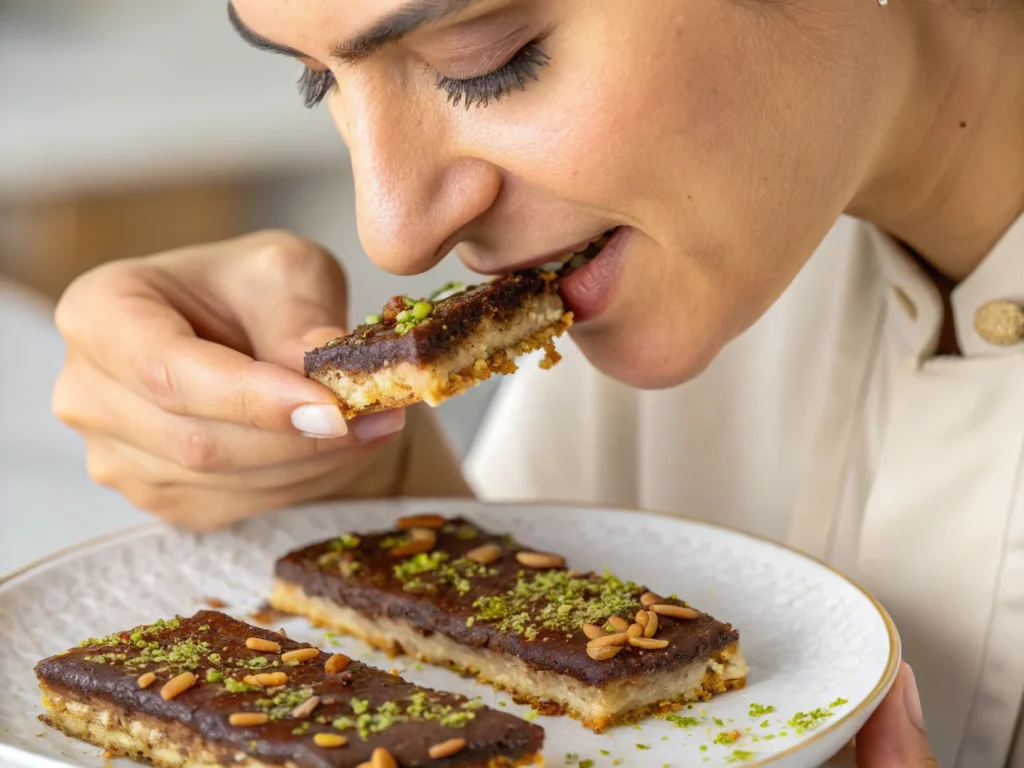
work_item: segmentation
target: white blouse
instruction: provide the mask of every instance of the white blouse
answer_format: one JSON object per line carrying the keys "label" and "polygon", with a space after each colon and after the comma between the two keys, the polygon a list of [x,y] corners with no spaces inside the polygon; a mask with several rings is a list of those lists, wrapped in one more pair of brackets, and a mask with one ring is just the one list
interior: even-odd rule
{"label": "white blouse", "polygon": [[1020,721],[1024,690],[1024,343],[1003,347],[987,343],[974,329],[975,311],[989,300],[1024,302],[1024,216],[951,296],[961,357],[935,356],[944,310],[934,283],[896,243],[869,225],[842,218],[788,291],[754,327],[728,347],[704,374],[683,386],[661,391],[636,391],[595,371],[571,343],[563,343],[564,361],[549,372],[527,365],[504,384],[467,463],[467,474],[483,498],[580,500],[663,510],[736,526],[783,541],[836,565],[883,601],[899,627],[905,657],[915,670],[931,740],[941,766],[1024,768],[1024,734]]}

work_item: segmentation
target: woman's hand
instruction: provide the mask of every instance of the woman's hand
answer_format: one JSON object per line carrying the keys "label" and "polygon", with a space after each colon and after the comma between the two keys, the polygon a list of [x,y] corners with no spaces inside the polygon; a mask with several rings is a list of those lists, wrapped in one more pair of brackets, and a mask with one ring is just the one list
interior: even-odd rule
{"label": "woman's hand", "polygon": [[931,750],[925,730],[919,696],[913,672],[907,664],[901,662],[901,668],[890,692],[859,733],[856,740],[857,768],[938,768],[938,763]]}
{"label": "woman's hand", "polygon": [[268,232],[154,256],[112,263],[82,276],[68,289],[57,307],[56,322],[67,343],[67,359],[54,391],[53,408],[58,417],[85,437],[89,472],[95,481],[118,490],[136,506],[168,521],[196,528],[214,527],[263,510],[333,495],[382,495],[393,491],[398,481],[398,442],[381,439],[403,429],[404,411],[385,412],[345,423],[330,391],[302,375],[303,352],[344,333],[347,283],[339,266],[323,248],[288,233]]}

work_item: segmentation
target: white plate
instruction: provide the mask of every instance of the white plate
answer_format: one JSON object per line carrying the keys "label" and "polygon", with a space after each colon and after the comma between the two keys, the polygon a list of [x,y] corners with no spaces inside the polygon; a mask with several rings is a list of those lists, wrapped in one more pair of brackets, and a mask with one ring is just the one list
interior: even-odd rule
{"label": "white plate", "polygon": [[[681,728],[658,718],[596,736],[568,718],[537,717],[547,732],[544,753],[550,767],[592,760],[594,766],[721,766],[735,764],[735,749],[754,754],[740,765],[819,766],[846,745],[890,688],[899,661],[899,640],[891,620],[875,600],[833,570],[785,548],[726,529],[673,517],[621,510],[545,505],[509,505],[408,500],[326,505],[275,513],[214,534],[195,535],[151,524],[61,552],[0,582],[0,760],[37,768],[58,763],[100,768],[106,764],[99,751],[46,729],[36,718],[41,710],[32,668],[37,660],[75,645],[79,640],[176,614],[192,614],[210,595],[228,602],[227,612],[243,618],[262,602],[275,558],[298,545],[352,530],[387,527],[396,515],[428,510],[464,515],[493,530],[509,531],[525,544],[568,555],[570,567],[612,570],[662,593],[673,593],[738,628],[750,671],[747,687],[680,713],[701,721],[697,727]],[[529,711],[481,684],[400,658],[394,662],[351,639],[337,640],[297,619],[283,623],[290,636],[327,646],[338,644],[345,652],[386,669],[394,665],[412,682],[480,697],[490,705],[503,701],[505,711],[522,714]],[[795,714],[820,708],[829,713],[817,728],[801,732],[787,723]],[[715,744],[717,734],[736,729],[743,735],[736,744]],[[750,716],[753,703],[776,708],[766,716]]]}

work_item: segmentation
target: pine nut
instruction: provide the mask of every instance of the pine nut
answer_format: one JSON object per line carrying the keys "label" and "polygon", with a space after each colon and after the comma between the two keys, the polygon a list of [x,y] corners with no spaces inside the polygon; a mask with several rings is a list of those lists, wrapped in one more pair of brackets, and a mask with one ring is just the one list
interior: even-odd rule
{"label": "pine nut", "polygon": [[482,565],[489,565],[502,557],[503,553],[502,547],[495,543],[490,543],[475,548],[471,550],[466,554],[466,558],[472,562]]}
{"label": "pine nut", "polygon": [[382,747],[377,747],[373,752],[370,761],[372,768],[398,768],[397,763],[388,750]]}
{"label": "pine nut", "polygon": [[635,647],[652,650],[665,648],[669,644],[667,640],[641,637],[633,637],[629,639],[629,644]]}
{"label": "pine nut", "polygon": [[313,740],[318,747],[330,749],[344,747],[348,742],[346,737],[339,734],[327,733],[321,732],[314,735]]}
{"label": "pine nut", "polygon": [[234,713],[229,716],[229,721],[232,726],[241,727],[247,727],[265,724],[269,719],[268,715],[264,713],[246,712]]}
{"label": "pine nut", "polygon": [[143,689],[148,688],[156,679],[156,675],[152,672],[148,672],[137,678],[137,685]]}
{"label": "pine nut", "polygon": [[666,604],[652,604],[649,609],[657,614],[671,617],[679,619],[689,620],[696,619],[700,614],[695,610],[691,608]]}
{"label": "pine nut", "polygon": [[245,643],[246,647],[252,650],[263,652],[277,653],[280,652],[280,644],[276,642],[271,641],[256,637],[251,637],[246,639]]}
{"label": "pine nut", "polygon": [[344,671],[352,660],[344,654],[334,654],[329,657],[325,663],[325,669],[328,674],[333,675],[338,674]]}
{"label": "pine nut", "polygon": [[629,628],[629,622],[618,616],[613,616],[608,619],[607,623],[611,625],[615,630],[621,632]]}
{"label": "pine nut", "polygon": [[196,676],[191,672],[185,671],[170,680],[161,688],[160,695],[165,700],[171,700],[190,688],[196,683]]}
{"label": "pine nut", "polygon": [[275,672],[271,673],[260,673],[250,676],[246,676],[252,678],[253,682],[248,684],[254,684],[260,687],[273,687],[286,684],[288,679],[286,674],[282,672]]}
{"label": "pine nut", "polygon": [[607,634],[600,626],[593,624],[585,624],[582,628],[585,635],[591,640],[593,640],[604,636]]}
{"label": "pine nut", "polygon": [[597,661],[601,661],[610,659],[617,655],[622,650],[622,646],[607,646],[592,648],[588,646],[586,651],[588,656],[592,659]]}
{"label": "pine nut", "polygon": [[637,623],[635,623],[630,625],[627,629],[625,633],[628,638],[640,637],[644,635],[644,627]]}
{"label": "pine nut", "polygon": [[390,550],[390,554],[395,557],[407,557],[428,552],[432,550],[436,545],[436,534],[430,531],[433,535],[429,538],[412,538]]}
{"label": "pine nut", "polygon": [[655,593],[649,591],[640,596],[640,601],[643,606],[649,608],[652,604],[663,602],[663,598]]}
{"label": "pine nut", "polygon": [[436,531],[430,528],[422,527],[415,527],[408,529],[411,540],[430,540],[436,544]]}
{"label": "pine nut", "polygon": [[643,627],[647,626],[649,619],[648,615],[648,611],[641,609],[636,613],[635,618],[635,622],[639,624]]}
{"label": "pine nut", "polygon": [[462,738],[454,738],[432,746],[428,751],[429,757],[433,759],[440,759],[452,756],[465,748],[467,741]]}
{"label": "pine nut", "polygon": [[309,697],[306,701],[296,707],[291,713],[291,717],[297,719],[303,719],[311,715],[319,704],[320,698],[314,695]]}
{"label": "pine nut", "polygon": [[320,651],[315,648],[301,648],[281,654],[281,660],[285,662],[295,661],[302,662],[315,658],[319,655]]}
{"label": "pine nut", "polygon": [[602,636],[589,641],[587,645],[588,648],[609,647],[621,647],[626,645],[630,638],[624,633],[615,633]]}
{"label": "pine nut", "polygon": [[659,626],[658,614],[652,611],[647,612],[648,620],[647,624],[645,626],[644,637],[651,638],[657,633]]}
{"label": "pine nut", "polygon": [[561,556],[547,553],[543,553],[524,551],[516,552],[516,558],[519,563],[528,567],[540,569],[551,569],[564,567],[565,563],[565,559]]}
{"label": "pine nut", "polygon": [[436,514],[420,514],[400,517],[395,522],[395,527],[402,530],[416,527],[431,528],[441,528],[447,521],[443,516]]}

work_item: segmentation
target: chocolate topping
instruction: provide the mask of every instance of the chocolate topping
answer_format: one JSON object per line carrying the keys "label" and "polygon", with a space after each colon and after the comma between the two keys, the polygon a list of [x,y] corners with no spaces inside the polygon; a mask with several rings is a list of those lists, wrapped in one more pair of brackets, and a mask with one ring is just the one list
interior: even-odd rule
{"label": "chocolate topping", "polygon": [[[201,611],[191,618],[175,620],[166,625],[128,631],[41,661],[36,667],[37,677],[53,690],[77,700],[111,704],[124,711],[146,715],[189,729],[222,755],[227,764],[240,751],[277,766],[290,762],[302,768],[350,768],[368,760],[376,747],[385,746],[402,766],[482,766],[500,755],[514,761],[540,750],[544,730],[520,719],[479,705],[461,696],[424,689],[354,660],[339,675],[326,674],[327,652],[302,663],[283,663],[279,654],[249,650],[244,643],[248,637],[260,637],[280,643],[282,653],[307,646],[212,611]],[[161,685],[184,670],[192,671],[199,682],[169,702],[160,697]],[[289,680],[283,688],[247,689],[241,682],[245,676],[262,672],[285,672]],[[429,747],[453,738],[466,739],[467,747],[452,757],[434,760],[428,756]],[[239,712],[266,712],[271,718],[266,724],[249,727],[230,726],[228,715]],[[317,732],[339,734],[348,738],[347,746],[333,749],[317,747],[312,739]],[[301,720],[291,717],[292,710],[312,694],[321,698],[311,717]],[[152,670],[158,681],[144,689],[137,686],[137,677]]]}
{"label": "chocolate topping", "polygon": [[[536,669],[567,675],[585,683],[596,685],[675,668],[709,657],[739,640],[739,632],[704,613],[690,621],[661,616],[657,638],[669,641],[668,648],[653,650],[628,648],[610,660],[596,661],[587,657],[583,622],[569,623],[590,611],[589,621],[606,621],[609,615],[601,610],[613,605],[616,614],[630,621],[641,607],[640,598],[647,588],[606,575],[590,574],[572,578],[564,569],[535,570],[519,564],[514,554],[524,548],[508,537],[491,534],[458,517],[438,530],[434,552],[409,558],[395,557],[390,551],[409,534],[398,530],[365,535],[349,535],[296,550],[278,561],[275,572],[281,580],[302,586],[307,595],[327,598],[372,618],[384,616],[405,621],[424,635],[438,632],[460,643],[516,657]],[[504,556],[485,567],[469,564],[464,555],[489,542],[500,545]],[[680,599],[666,599],[666,604],[685,605]]]}
{"label": "chocolate topping", "polygon": [[557,293],[553,282],[534,269],[500,277],[488,283],[471,288],[434,303],[432,315],[402,334],[398,333],[396,316],[402,305],[402,297],[392,298],[385,306],[382,321],[371,325],[361,324],[352,333],[306,353],[304,366],[307,376],[329,368],[352,372],[371,372],[401,360],[424,365],[448,355],[487,318],[499,323],[512,320],[529,298]]}

